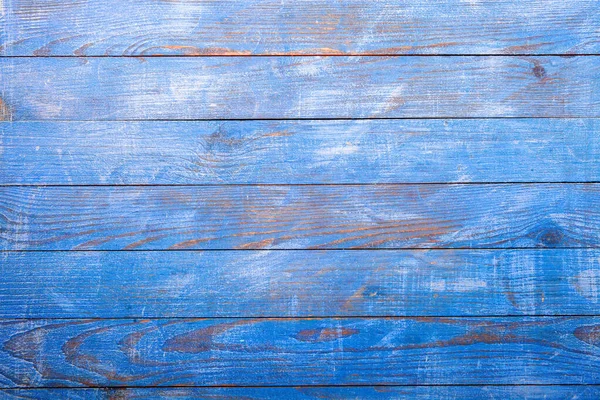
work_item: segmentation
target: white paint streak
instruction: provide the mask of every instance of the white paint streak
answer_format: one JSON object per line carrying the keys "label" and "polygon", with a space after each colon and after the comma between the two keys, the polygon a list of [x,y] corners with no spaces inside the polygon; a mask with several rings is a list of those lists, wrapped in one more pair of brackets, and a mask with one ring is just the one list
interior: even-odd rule
{"label": "white paint streak", "polygon": [[583,271],[579,274],[575,276],[572,284],[576,291],[587,299],[595,303],[598,303],[600,294],[600,270],[596,269],[589,269]]}
{"label": "white paint streak", "polygon": [[346,155],[355,153],[359,151],[360,147],[349,143],[343,146],[330,147],[324,148],[317,150],[317,154],[321,156],[331,156]]}
{"label": "white paint streak", "polygon": [[477,291],[478,290],[487,288],[487,282],[483,280],[479,279],[469,278],[462,278],[449,281],[444,279],[440,280],[435,280],[430,283],[430,287],[432,291],[436,291],[438,292],[442,291],[463,292]]}

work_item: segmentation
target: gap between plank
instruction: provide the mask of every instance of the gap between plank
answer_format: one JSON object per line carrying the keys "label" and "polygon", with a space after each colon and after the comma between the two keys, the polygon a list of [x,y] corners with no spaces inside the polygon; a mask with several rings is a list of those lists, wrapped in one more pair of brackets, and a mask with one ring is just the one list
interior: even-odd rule
{"label": "gap between plank", "polygon": [[123,321],[154,320],[158,321],[171,320],[260,320],[283,321],[320,320],[330,320],[361,319],[365,320],[376,319],[392,320],[415,319],[438,319],[442,318],[463,319],[499,319],[503,318],[512,319],[535,318],[581,318],[600,317],[600,314],[556,314],[552,315],[548,314],[504,314],[472,315],[444,315],[348,315],[320,316],[300,316],[296,317],[290,316],[182,316],[160,317],[148,316],[104,317],[32,317],[0,318],[0,322],[15,321],[71,321],[75,320],[80,321]]}
{"label": "gap between plank", "polygon": [[507,54],[497,53],[486,54],[478,53],[450,53],[428,54],[409,54],[387,53],[346,53],[340,54],[296,53],[253,54],[200,54],[196,55],[162,54],[116,55],[49,55],[45,56],[29,55],[6,55],[0,56],[0,59],[4,58],[8,59],[13,58],[115,58],[242,58],[289,57],[391,57],[561,57],[565,58],[578,57],[590,57],[599,56],[600,53],[539,53],[535,54],[521,53],[511,53]]}
{"label": "gap between plank", "polygon": [[487,181],[483,182],[396,182],[374,183],[294,183],[290,184],[284,183],[250,183],[194,184],[123,184],[15,184],[11,183],[5,184],[0,184],[0,187],[95,187],[188,187],[192,188],[197,187],[290,187],[299,186],[303,187],[318,186],[346,186],[351,187],[374,186],[384,187],[385,186],[413,186],[436,185],[440,186],[444,185],[449,186],[484,185],[502,185],[506,186],[515,185],[571,185],[594,184],[600,184],[600,181]]}
{"label": "gap between plank", "polygon": [[347,248],[294,248],[250,249],[228,248],[188,249],[112,249],[108,250],[104,249],[72,249],[68,250],[64,249],[12,249],[0,250],[0,254],[5,253],[29,253],[62,252],[132,252],[234,252],[260,252],[285,251],[289,252],[294,251],[331,252],[329,251],[420,251],[424,252],[435,251],[491,251],[528,250],[532,251],[577,250],[598,250],[600,247],[587,247],[580,246],[576,247],[504,247],[500,248],[478,247],[411,247],[359,248],[355,247]]}
{"label": "gap between plank", "polygon": [[296,385],[229,385],[183,386],[179,385],[151,386],[141,386],[137,385],[125,386],[94,386],[76,387],[44,386],[30,387],[24,386],[18,387],[0,388],[0,392],[11,390],[21,390],[25,389],[30,390],[79,390],[102,389],[110,390],[135,389],[178,389],[209,388],[288,388],[342,388],[346,387],[350,388],[355,387],[489,387],[547,387],[551,386],[568,387],[598,387],[600,384],[573,383],[560,383],[538,384],[533,383],[517,384],[472,383],[470,384],[336,384],[318,384],[308,385],[304,384]]}
{"label": "gap between plank", "polygon": [[265,121],[359,121],[396,120],[402,121],[409,120],[510,120],[514,119],[529,120],[533,119],[560,120],[595,120],[600,119],[598,116],[506,116],[499,117],[495,116],[486,117],[449,116],[429,116],[425,117],[304,117],[272,118],[188,118],[169,119],[161,118],[137,119],[92,119],[88,120],[84,119],[34,119],[0,120],[0,124],[5,123],[63,123],[94,122],[101,123],[112,122],[116,123],[121,122],[223,122],[242,122]]}

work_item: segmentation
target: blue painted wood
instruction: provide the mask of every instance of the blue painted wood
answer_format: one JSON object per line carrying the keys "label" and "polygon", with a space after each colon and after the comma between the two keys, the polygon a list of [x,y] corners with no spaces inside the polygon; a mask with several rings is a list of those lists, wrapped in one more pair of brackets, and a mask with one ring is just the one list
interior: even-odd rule
{"label": "blue painted wood", "polygon": [[189,58],[0,58],[1,94],[4,119],[23,120],[99,120],[285,118],[448,117],[600,117],[600,57],[256,57]]}
{"label": "blue painted wood", "polygon": [[[3,0],[0,9],[0,121],[0,250],[0,336],[0,387],[32,387],[40,390],[0,390],[0,398],[415,398],[598,398],[598,387],[558,385],[600,384],[599,258],[599,185],[575,183],[599,181],[600,58],[547,56],[600,53],[598,1],[383,1],[351,0],[347,2],[246,0],[242,1],[65,1]],[[288,385],[282,388],[143,388],[143,386]],[[381,387],[291,387],[297,385],[391,385],[435,386]],[[48,389],[53,387],[140,386],[128,389]],[[360,120],[356,118],[448,118],[444,120]],[[93,186],[98,185],[206,184],[211,186]],[[224,55],[236,57],[149,57],[145,55]],[[275,119],[270,121],[189,121],[198,119]],[[458,55],[445,57],[389,57],[402,54]],[[136,58],[77,58],[73,56],[140,56]],[[492,119],[488,117],[549,117],[545,119]],[[522,184],[518,182],[570,182],[574,184]],[[386,250],[347,251],[338,249],[363,247]],[[187,249],[228,249],[224,251],[162,251]],[[129,251],[40,251],[90,249]],[[64,187],[20,187],[24,185],[68,185]],[[453,182],[477,185],[415,184]]]}
{"label": "blue painted wood", "polygon": [[29,0],[3,0],[1,50],[4,55],[153,55],[176,54],[192,55],[221,54],[330,54],[334,53],[389,54],[464,54],[517,53],[525,54],[546,53],[599,53],[600,6],[593,0],[569,0],[520,1],[516,0],[478,1],[443,0],[434,2],[389,0],[384,2],[364,0],[337,2],[318,0],[283,2],[271,0],[158,2],[150,0],[127,1],[107,0],[100,2],[91,0],[48,2]]}
{"label": "blue painted wood", "polygon": [[242,249],[415,248],[600,247],[600,184],[539,184],[443,185],[288,186],[124,187],[0,187],[0,248],[4,250],[175,249]]}
{"label": "blue painted wood", "polygon": [[0,387],[32,386],[61,386],[262,385],[430,384],[596,384],[600,383],[600,318],[585,317],[553,318],[486,318],[472,319],[423,317],[406,319],[387,318],[317,319],[243,319],[83,320],[21,320],[0,322],[0,335],[3,339],[0,349]]}
{"label": "blue painted wood", "polygon": [[596,250],[511,250],[499,251],[447,250],[411,251],[244,251],[174,252],[32,252],[6,253],[1,256],[3,277],[0,287],[0,318],[225,317],[324,316],[440,316],[597,314],[600,300],[600,252]]}
{"label": "blue painted wood", "polygon": [[58,398],[68,400],[95,400],[140,399],[152,400],[165,399],[181,399],[256,400],[260,399],[273,400],[289,399],[290,400],[357,399],[397,400],[402,399],[411,400],[416,398],[431,400],[459,400],[470,399],[477,400],[486,399],[493,400],[500,399],[561,400],[565,399],[596,400],[600,395],[600,389],[595,386],[568,386],[432,386],[426,387],[420,386],[392,387],[388,386],[368,387],[310,387],[278,388],[274,387],[262,388],[151,388],[115,389],[0,389],[0,398],[8,400],[24,399],[39,400],[52,400]]}
{"label": "blue painted wood", "polygon": [[593,119],[494,119],[490,120],[397,120],[166,122],[17,122],[0,125],[0,184],[240,184],[257,183],[280,184],[433,182],[573,182],[600,181],[600,123]]}

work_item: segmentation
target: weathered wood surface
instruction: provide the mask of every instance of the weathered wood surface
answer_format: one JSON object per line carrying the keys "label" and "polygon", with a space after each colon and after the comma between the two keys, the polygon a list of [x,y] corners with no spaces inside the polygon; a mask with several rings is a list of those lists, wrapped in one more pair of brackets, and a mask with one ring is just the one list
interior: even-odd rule
{"label": "weathered wood surface", "polygon": [[246,184],[251,183],[274,184],[442,182],[575,182],[600,181],[600,123],[594,119],[488,119],[482,120],[397,120],[158,122],[17,122],[0,125],[0,184]]}
{"label": "weathered wood surface", "polygon": [[600,56],[574,57],[252,57],[178,58],[0,58],[1,94],[4,119],[23,120],[104,120],[189,119],[433,117],[600,117]]}
{"label": "weathered wood surface", "polygon": [[4,277],[0,286],[0,318],[214,317],[333,316],[449,316],[510,315],[595,315],[600,308],[600,252],[596,250],[548,250],[489,250],[319,251],[97,252],[28,252],[6,253],[0,257]]}
{"label": "weathered wood surface", "polygon": [[0,348],[0,387],[53,386],[274,385],[416,384],[515,384],[526,383],[547,384],[600,384],[600,348],[599,344],[600,318],[586,317],[552,318],[483,318],[473,319],[420,317],[400,319],[363,318],[341,319],[227,319],[97,320],[21,320],[0,322],[0,336],[4,338]]}
{"label": "weathered wood surface", "polygon": [[498,184],[472,185],[255,186],[132,187],[0,187],[0,248],[4,250],[169,249],[242,249],[413,248],[600,247],[600,184]]}
{"label": "weathered wood surface", "polygon": [[53,388],[41,389],[0,389],[0,397],[7,400],[25,399],[36,400],[53,400],[57,398],[68,400],[91,400],[142,399],[148,400],[173,399],[254,400],[264,399],[271,400],[321,400],[325,399],[338,400],[343,399],[412,400],[416,398],[431,400],[461,400],[470,399],[477,400],[486,399],[491,400],[506,399],[553,400],[575,399],[580,400],[597,400],[600,395],[600,389],[596,386],[573,385],[559,386],[412,386],[340,387],[248,388],[145,388],[125,389],[121,388],[99,389],[86,389],[82,388],[72,389]]}
{"label": "weathered wood surface", "polygon": [[600,2],[593,0],[476,0],[296,1],[253,0],[233,1],[0,0],[0,341],[0,398],[64,399],[163,398],[433,398],[600,398],[600,107]]}
{"label": "weathered wood surface", "polygon": [[219,1],[163,1],[142,0],[133,2],[110,0],[100,2],[91,0],[53,2],[34,0],[4,0],[2,8],[1,55],[153,55],[310,54],[434,54],[555,53],[559,54],[598,53],[600,49],[599,23],[600,7],[595,0],[493,1],[472,1],[446,0],[433,2],[392,0],[386,1],[355,0],[342,2],[319,0],[288,2],[269,0]]}

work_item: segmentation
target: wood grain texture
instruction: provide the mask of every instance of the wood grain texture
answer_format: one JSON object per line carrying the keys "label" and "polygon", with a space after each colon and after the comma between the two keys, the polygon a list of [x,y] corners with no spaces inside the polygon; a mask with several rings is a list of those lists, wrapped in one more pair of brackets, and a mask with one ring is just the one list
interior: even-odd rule
{"label": "wood grain texture", "polygon": [[356,399],[396,400],[405,399],[447,400],[484,399],[492,400],[503,399],[556,400],[572,399],[583,400],[597,400],[600,395],[600,389],[595,386],[565,386],[433,386],[425,387],[421,386],[393,387],[389,386],[367,387],[337,387],[255,388],[167,388],[105,389],[63,389],[59,388],[47,389],[0,389],[0,397],[7,400],[25,399],[36,400],[53,400],[57,398],[68,400],[125,400],[142,399],[149,400],[168,399],[257,400],[261,399],[272,400],[287,399],[291,400]]}
{"label": "wood grain texture", "polygon": [[252,186],[153,187],[0,187],[0,248],[4,250],[169,249],[255,249],[268,248],[293,249],[360,248],[432,248],[581,247],[598,247],[600,243],[600,184],[507,184],[487,185]]}
{"label": "wood grain texture", "polygon": [[0,124],[0,184],[249,184],[382,183],[411,182],[576,182],[600,181],[600,123],[594,119],[494,119],[490,120],[401,120],[166,122],[19,122]]}
{"label": "wood grain texture", "polygon": [[0,318],[222,317],[335,316],[443,316],[596,314],[600,306],[600,252],[596,250],[513,250],[499,251],[449,250],[415,251],[366,251],[244,251],[176,252],[30,252],[6,253],[0,257],[4,277],[0,285]]}
{"label": "wood grain texture", "polygon": [[0,387],[33,386],[65,386],[258,385],[435,384],[556,384],[600,384],[600,348],[599,344],[600,318],[584,317],[556,318],[524,318],[499,319],[421,318],[389,319],[374,318],[332,319],[211,319],[115,320],[21,320],[0,322]]}
{"label": "wood grain texture", "polygon": [[244,119],[267,118],[470,117],[600,117],[600,56],[578,57],[259,57],[146,58],[0,58],[1,90],[5,119],[24,120]]}
{"label": "wood grain texture", "polygon": [[0,0],[0,399],[232,398],[311,399],[600,398],[600,175],[600,3],[595,0],[467,0],[306,1],[244,0],[136,0]]}
{"label": "wood grain texture", "polygon": [[493,1],[473,1],[447,0],[432,2],[391,0],[387,1],[354,0],[342,2],[321,0],[282,2],[273,0],[213,1],[162,1],[143,0],[134,2],[111,0],[100,2],[89,0],[51,2],[36,0],[4,0],[2,12],[2,55],[149,55],[314,54],[411,54],[570,53],[598,53],[600,49],[600,8],[595,0]]}

